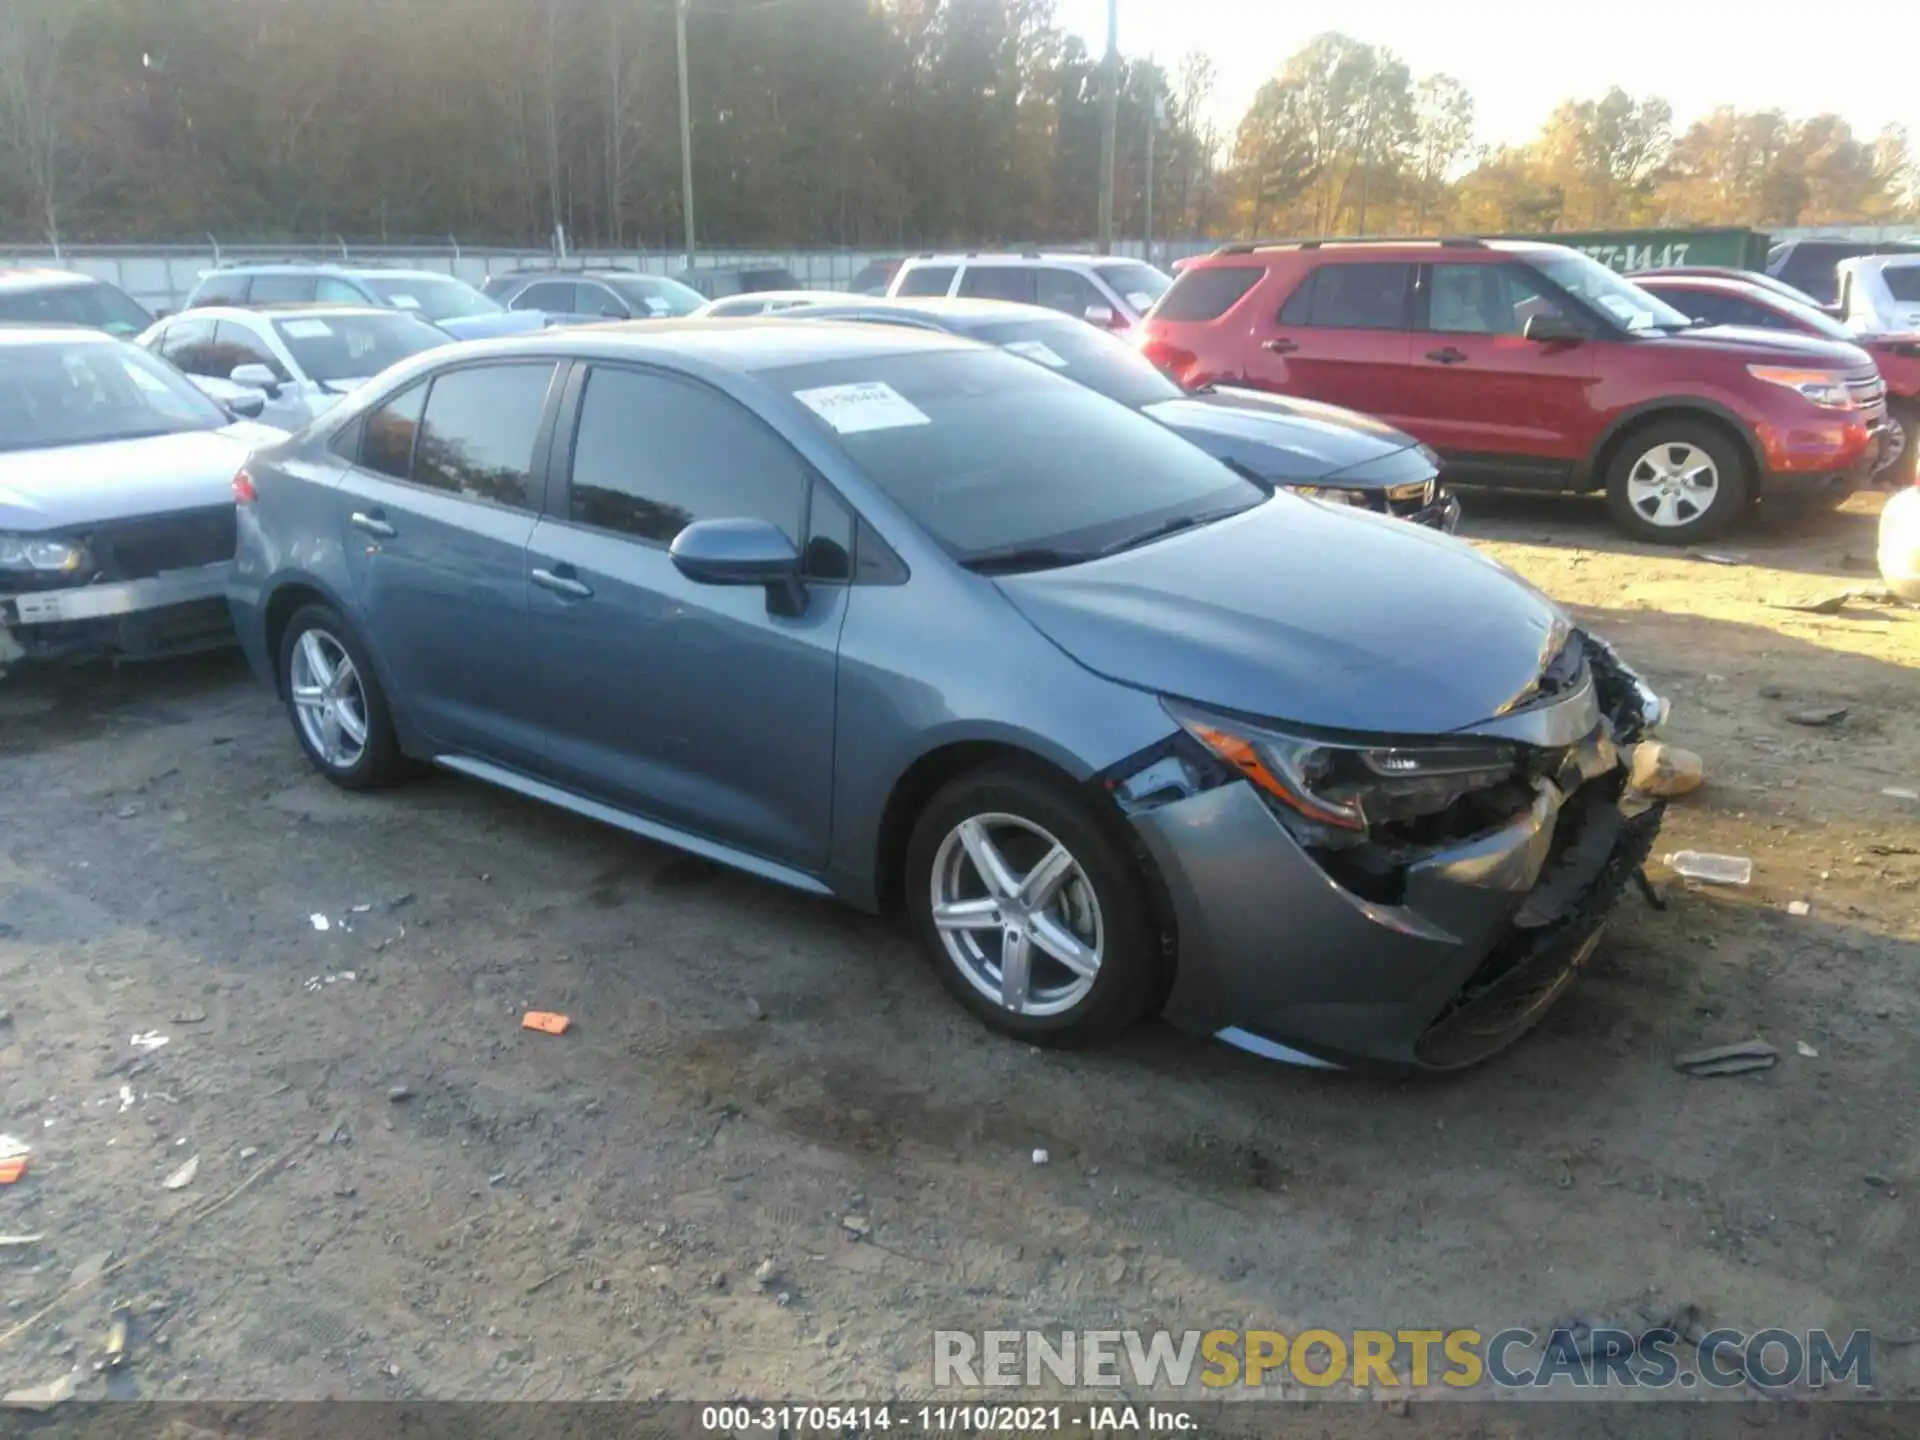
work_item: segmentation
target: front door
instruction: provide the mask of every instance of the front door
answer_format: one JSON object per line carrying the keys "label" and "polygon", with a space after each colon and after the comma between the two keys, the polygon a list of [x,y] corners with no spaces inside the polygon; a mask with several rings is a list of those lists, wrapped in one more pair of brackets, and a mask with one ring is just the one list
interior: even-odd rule
{"label": "front door", "polygon": [[518,769],[536,769],[543,751],[532,710],[527,637],[526,552],[539,504],[535,459],[555,365],[541,361],[473,365],[445,371],[404,391],[364,419],[358,458],[339,490],[343,543],[356,580],[366,636],[401,704],[439,751],[475,755]]}
{"label": "front door", "polygon": [[579,391],[568,481],[533,534],[528,553],[530,626],[551,774],[570,789],[797,869],[821,870],[830,838],[837,653],[848,597],[845,570],[811,577],[801,615],[773,614],[763,588],[698,585],[675,568],[667,547],[694,520],[755,517],[779,525],[800,547],[807,536],[816,480],[789,445],[739,403],[706,385],[656,371],[605,365],[588,370]]}
{"label": "front door", "polygon": [[1485,478],[1512,484],[1564,485],[1574,463],[1586,459],[1597,423],[1591,412],[1599,339],[1538,343],[1524,337],[1526,322],[1537,314],[1562,314],[1579,321],[1533,272],[1517,263],[1434,263],[1425,273],[1413,349],[1417,411],[1403,427],[1443,453],[1460,479]]}
{"label": "front door", "polygon": [[1316,266],[1286,298],[1277,314],[1257,316],[1244,361],[1248,383],[1257,388],[1308,398],[1370,414],[1400,427],[1405,409],[1411,341],[1408,323],[1413,267],[1405,262],[1327,261]]}

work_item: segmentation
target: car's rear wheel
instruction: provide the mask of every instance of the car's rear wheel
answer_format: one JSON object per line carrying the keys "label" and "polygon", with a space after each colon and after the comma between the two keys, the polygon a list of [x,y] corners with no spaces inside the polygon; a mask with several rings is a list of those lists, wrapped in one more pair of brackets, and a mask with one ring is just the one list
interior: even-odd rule
{"label": "car's rear wheel", "polygon": [[405,779],[414,768],[401,752],[386,699],[367,655],[341,616],[329,606],[311,605],[296,611],[282,635],[279,660],[281,687],[297,739],[317,770],[335,784],[354,791],[381,788]]}
{"label": "car's rear wheel", "polygon": [[1635,536],[1658,543],[1685,544],[1724,535],[1745,515],[1753,489],[1747,465],[1730,438],[1712,426],[1691,420],[1657,421],[1627,438],[1613,459],[1607,479],[1607,504],[1616,523]]}
{"label": "car's rear wheel", "polygon": [[993,1030],[1033,1043],[1073,1045],[1109,1038],[1138,1020],[1159,993],[1160,943],[1137,867],[1118,838],[1068,786],[1013,766],[995,766],[962,775],[938,792],[919,818],[908,843],[905,884],[910,914],[926,953],[949,991]]}

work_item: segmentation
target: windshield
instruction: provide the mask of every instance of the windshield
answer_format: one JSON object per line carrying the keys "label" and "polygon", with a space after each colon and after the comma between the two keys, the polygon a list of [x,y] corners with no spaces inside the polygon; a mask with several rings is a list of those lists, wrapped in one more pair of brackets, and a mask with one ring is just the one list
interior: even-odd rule
{"label": "windshield", "polygon": [[138,335],[154,323],[152,315],[117,288],[103,283],[59,283],[36,289],[0,292],[0,320],[31,323],[61,323],[82,325],[120,336]]}
{"label": "windshield", "polygon": [[1774,293],[1770,298],[1773,307],[1822,336],[1851,343],[1855,337],[1845,326],[1811,304],[1795,300],[1783,294]]}
{"label": "windshield", "polygon": [[690,287],[667,277],[610,277],[597,277],[623,298],[639,314],[660,317],[676,317],[688,315],[705,303],[705,298]]}
{"label": "windshield", "polygon": [[301,371],[311,380],[325,382],[365,379],[414,354],[446,344],[450,336],[410,314],[374,313],[366,314],[289,317],[273,320],[275,331]]}
{"label": "windshield", "polygon": [[450,277],[383,277],[367,276],[363,281],[377,296],[395,308],[415,312],[432,322],[504,313],[503,307],[463,281]]}
{"label": "windshield", "polygon": [[1019,321],[977,327],[968,334],[973,338],[1049,368],[1109,398],[1136,409],[1166,400],[1182,398],[1185,392],[1131,346],[1105,332],[1076,320]]}
{"label": "windshield", "polygon": [[1074,563],[1170,522],[1212,520],[1263,502],[1268,494],[1158,424],[1025,360],[984,349],[861,358],[785,368],[764,376],[809,409],[867,475],[944,549],[963,563],[1011,569]]}
{"label": "windshield", "polygon": [[229,423],[228,417],[175,369],[131,345],[93,341],[0,345],[0,450],[20,450],[112,441],[222,428]]}
{"label": "windshield", "polygon": [[1137,312],[1144,313],[1170,288],[1172,280],[1157,268],[1141,263],[1120,263],[1101,266],[1099,270],[1102,279]]}
{"label": "windshield", "polygon": [[1630,333],[1653,333],[1661,330],[1688,328],[1692,323],[1686,315],[1584,254],[1570,252],[1544,257],[1529,255],[1526,259],[1535,269]]}

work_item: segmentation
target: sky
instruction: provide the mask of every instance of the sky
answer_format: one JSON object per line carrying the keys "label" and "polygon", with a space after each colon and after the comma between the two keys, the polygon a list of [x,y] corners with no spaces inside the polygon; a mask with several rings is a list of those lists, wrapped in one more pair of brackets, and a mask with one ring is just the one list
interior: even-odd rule
{"label": "sky", "polygon": [[[1331,29],[1395,50],[1417,77],[1440,71],[1459,79],[1475,97],[1477,142],[1518,144],[1530,139],[1562,98],[1596,98],[1616,83],[1635,97],[1658,95],[1674,106],[1676,130],[1722,103],[1746,110],[1779,108],[1794,116],[1837,112],[1864,138],[1891,122],[1904,123],[1920,142],[1920,2],[1901,0],[1867,6],[1824,6],[1801,0],[1606,0],[1602,3],[1531,5],[1491,0],[1351,0],[1332,8],[1289,0],[1118,0],[1121,53],[1156,58],[1171,71],[1188,50],[1207,50],[1217,66],[1216,117],[1229,134],[1260,85],[1312,36]],[[1105,48],[1107,0],[1055,0],[1057,22],[1099,54]],[[1860,33],[1849,33],[1849,16],[1860,23]]]}

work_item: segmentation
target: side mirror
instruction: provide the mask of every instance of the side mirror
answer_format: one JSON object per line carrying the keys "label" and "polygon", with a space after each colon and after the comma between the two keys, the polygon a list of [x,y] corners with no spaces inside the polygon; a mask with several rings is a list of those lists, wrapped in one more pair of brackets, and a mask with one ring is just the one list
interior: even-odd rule
{"label": "side mirror", "polygon": [[1557,343],[1576,343],[1589,337],[1585,328],[1563,314],[1556,312],[1546,312],[1529,317],[1523,329],[1524,338],[1532,342],[1544,344]]}
{"label": "side mirror", "polygon": [[1103,305],[1092,305],[1085,309],[1083,316],[1087,323],[1102,329],[1115,329],[1118,315],[1111,307]]}
{"label": "side mirror", "polygon": [[268,397],[278,396],[280,389],[280,382],[270,367],[256,362],[249,362],[235,367],[228,377],[235,383],[261,391]]}
{"label": "side mirror", "polygon": [[681,573],[696,583],[733,586],[763,585],[767,592],[768,609],[774,614],[791,617],[803,613],[807,596],[801,581],[801,557],[790,537],[765,520],[740,518],[697,521],[683,528],[669,547],[670,559]]}
{"label": "side mirror", "polygon": [[264,411],[267,398],[263,393],[257,393],[231,396],[220,402],[229,415],[238,420],[256,420]]}

